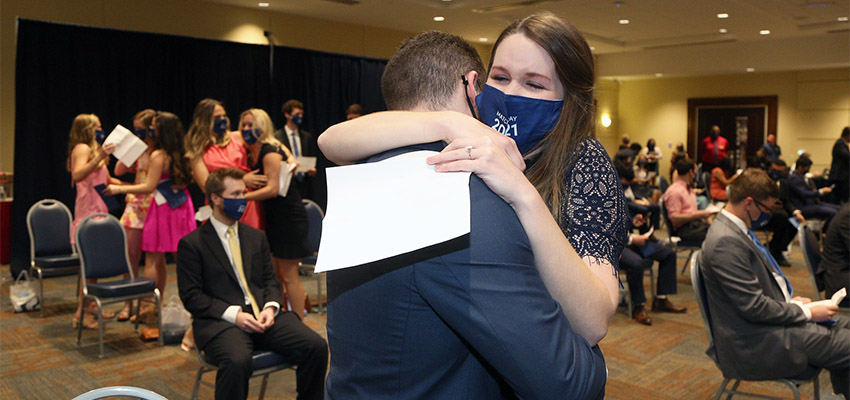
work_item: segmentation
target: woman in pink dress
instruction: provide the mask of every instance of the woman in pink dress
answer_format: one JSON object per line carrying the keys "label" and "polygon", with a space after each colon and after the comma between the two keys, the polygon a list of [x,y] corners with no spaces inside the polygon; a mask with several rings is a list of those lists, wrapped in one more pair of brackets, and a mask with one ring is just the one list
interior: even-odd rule
{"label": "woman in pink dress", "polygon": [[[80,114],[74,119],[69,136],[67,170],[72,174],[72,184],[76,189],[76,194],[74,218],[71,228],[71,243],[75,244],[75,231],[78,224],[86,217],[95,213],[107,213],[108,209],[95,187],[111,183],[119,183],[120,181],[109,176],[106,165],[109,155],[114,151],[115,145],[111,144],[101,147],[100,143],[106,138],[98,117],[93,114]],[[73,321],[73,326],[77,327],[82,317],[82,300],[78,305]],[[87,329],[97,329],[98,325],[95,317],[86,322],[83,317],[83,326]],[[115,315],[104,312],[102,317],[110,318]],[[96,279],[89,279],[88,283],[95,283]]]}
{"label": "woman in pink dress", "polygon": [[[191,175],[183,147],[184,133],[182,124],[176,115],[166,112],[159,112],[153,117],[154,132],[152,140],[153,144],[148,175],[143,183],[132,185],[110,185],[104,193],[111,194],[154,194],[149,206],[142,233],[141,248],[145,253],[145,265],[144,276],[155,280],[160,293],[164,293],[167,275],[166,271],[165,252],[176,253],[179,240],[196,228],[193,204],[186,187],[191,181]],[[140,311],[140,316],[149,322],[153,314],[153,306],[148,306]]]}
{"label": "woman in pink dress", "polygon": [[[127,238],[128,252],[131,268],[135,276],[139,276],[138,272],[141,255],[141,249],[142,231],[150,202],[153,194],[134,194],[130,193],[125,196],[125,210],[121,217],[120,222],[125,229]],[[137,113],[133,119],[133,125],[134,133],[149,146],[132,166],[125,166],[120,160],[115,164],[114,176],[121,176],[127,173],[135,173],[135,184],[143,183],[147,177],[153,144],[152,139],[153,127],[152,123],[155,111],[151,109],[146,109]],[[117,321],[127,321],[130,317],[133,303],[129,300],[117,315]]]}
{"label": "woman in pink dress", "polygon": [[[230,124],[223,106],[219,101],[212,99],[203,99],[195,108],[192,125],[187,133],[186,144],[187,157],[190,161],[192,175],[196,184],[203,190],[206,179],[210,172],[222,168],[234,168],[248,172],[243,179],[249,190],[261,188],[266,184],[267,178],[249,169],[246,147],[240,133],[229,131]],[[245,197],[249,200],[244,214],[240,221],[258,229],[264,228],[258,202],[249,192]]]}

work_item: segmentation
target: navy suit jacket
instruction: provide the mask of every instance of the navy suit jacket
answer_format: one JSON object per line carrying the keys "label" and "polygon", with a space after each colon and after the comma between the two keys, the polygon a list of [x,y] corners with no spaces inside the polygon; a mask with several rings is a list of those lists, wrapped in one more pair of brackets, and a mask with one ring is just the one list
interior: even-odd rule
{"label": "navy suit jacket", "polygon": [[787,179],[790,197],[792,204],[797,208],[801,208],[805,206],[818,203],[819,193],[808,186],[804,177],[796,172],[792,172]]}
{"label": "navy suit jacket", "polygon": [[[327,329],[332,358],[326,386],[328,399],[487,399],[510,398],[537,399],[567,398],[571,399],[602,398],[607,374],[601,351],[573,332],[560,306],[548,293],[536,268],[528,239],[513,209],[489,189],[482,180],[472,174],[470,182],[471,234],[448,242],[386,260],[328,273],[329,304]],[[370,160],[375,161],[413,150],[441,150],[441,142],[390,151]]]}

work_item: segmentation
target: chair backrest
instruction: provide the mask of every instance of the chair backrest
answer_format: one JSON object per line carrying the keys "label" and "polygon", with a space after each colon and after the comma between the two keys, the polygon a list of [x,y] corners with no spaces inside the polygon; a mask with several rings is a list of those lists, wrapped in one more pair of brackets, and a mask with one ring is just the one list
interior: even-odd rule
{"label": "chair backrest", "polygon": [[821,261],[821,255],[820,246],[816,236],[812,230],[806,224],[801,224],[798,230],[798,238],[805,263],[806,263],[812,279],[813,285],[816,289],[817,297],[821,297],[820,292],[825,289],[822,279],[818,279],[818,271]]}
{"label": "chair backrest", "polygon": [[322,221],[324,217],[324,213],[318,205],[317,203],[307,199],[303,199],[302,202],[304,203],[308,219],[308,240],[314,252],[318,251],[322,232]]}
{"label": "chair backrest", "polygon": [[110,397],[129,397],[147,400],[167,400],[166,398],[156,393],[149,390],[136,387],[126,386],[112,386],[91,390],[72,399],[75,400],[95,400]]}
{"label": "chair backrest", "polygon": [[709,342],[711,345],[713,342],[713,336],[711,322],[711,316],[708,304],[707,294],[705,289],[705,285],[701,270],[702,264],[702,255],[701,250],[697,250],[691,258],[690,273],[691,281],[696,299],[704,324]]}
{"label": "chair backrest", "polygon": [[31,258],[43,256],[70,254],[76,252],[70,241],[72,217],[69,209],[60,201],[52,199],[45,199],[35,203],[28,211],[26,219],[30,242],[30,252]]}
{"label": "chair backrest", "polygon": [[659,189],[662,193],[666,192],[667,188],[669,187],[669,183],[667,179],[663,176],[659,176],[658,183]]}
{"label": "chair backrest", "polygon": [[81,274],[86,278],[106,278],[128,273],[133,277],[132,271],[129,267],[125,232],[119,221],[112,215],[101,213],[97,213],[88,216],[79,223],[76,229],[75,239],[79,252],[81,267]]}
{"label": "chair backrest", "polygon": [[663,201],[659,203],[661,214],[668,231],[668,236],[676,236],[676,230],[673,226],[672,220],[670,219],[666,208]]}

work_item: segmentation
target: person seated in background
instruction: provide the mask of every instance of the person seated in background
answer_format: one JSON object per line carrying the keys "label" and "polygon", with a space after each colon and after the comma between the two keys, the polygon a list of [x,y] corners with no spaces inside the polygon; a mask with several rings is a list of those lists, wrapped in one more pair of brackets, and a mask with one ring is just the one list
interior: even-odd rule
{"label": "person seated in background", "polygon": [[346,113],[346,119],[349,120],[359,117],[363,115],[363,110],[362,105],[354,103],[356,104],[352,104],[347,108]]}
{"label": "person seated in background", "polygon": [[613,161],[616,163],[621,163],[627,165],[630,169],[634,163],[634,155],[631,149],[627,148],[622,148],[616,152]]}
{"label": "person seated in background", "polygon": [[208,360],[218,366],[215,389],[215,399],[246,399],[248,394],[248,382],[252,372],[252,353],[254,349],[274,351],[289,363],[297,365],[296,384],[299,399],[323,399],[324,381],[328,360],[328,348],[324,339],[304,324],[297,313],[280,310],[282,302],[281,289],[272,264],[269,245],[263,232],[238,221],[246,208],[244,172],[230,168],[222,168],[210,173],[205,182],[208,203],[214,211],[208,222],[182,238],[178,245],[177,276],[180,299],[193,317],[194,338],[198,348],[203,350]]}
{"label": "person seated in background", "polygon": [[[753,231],[768,221],[778,195],[778,188],[765,172],[756,168],[750,168],[743,172],[731,189],[730,200],[712,225],[702,246],[702,270],[714,341],[706,352],[718,365],[724,374],[748,380],[763,380],[793,377],[804,372],[808,366],[829,369],[834,391],[847,397],[850,380],[850,319],[835,315],[838,306],[830,305],[807,306],[811,299],[793,296],[794,290],[779,266]],[[828,321],[832,318],[836,319],[825,324],[815,323]]]}
{"label": "person seated in background", "polygon": [[721,160],[718,166],[711,171],[711,179],[709,192],[711,199],[725,202],[727,199],[727,186],[732,184],[738,176],[730,158],[726,157]]}
{"label": "person seated in background", "polygon": [[839,207],[838,205],[828,203],[820,201],[821,197],[831,193],[832,187],[824,187],[816,190],[809,186],[806,180],[806,174],[810,171],[812,163],[811,159],[805,156],[801,156],[796,162],[794,172],[790,174],[787,180],[789,187],[789,191],[790,199],[794,206],[802,211],[805,218],[812,218],[821,219],[825,220],[824,229],[826,232],[828,223],[837,212]]}
{"label": "person seated in background", "polygon": [[[825,289],[825,298],[830,298],[834,293],[842,288],[850,289],[850,259],[850,203],[844,203],[839,210],[827,232],[823,243],[822,258],[820,269],[824,270],[823,278]],[[850,297],[846,297],[839,306],[844,307],[850,306]]]}
{"label": "person seated in background", "polygon": [[621,143],[618,149],[618,150],[622,150],[626,149],[631,150],[630,147],[630,138],[628,134],[624,134],[621,138]]}
{"label": "person seated in background", "polygon": [[692,186],[696,176],[696,169],[693,161],[689,159],[683,159],[677,165],[678,178],[670,186],[664,194],[664,207],[673,226],[669,234],[678,236],[687,241],[702,241],[710,225],[711,211],[698,210],[696,194]]}
{"label": "person seated in background", "polygon": [[781,155],[781,150],[780,146],[776,144],[776,138],[774,134],[769,134],[766,141],[761,148],[764,152],[767,159],[772,162],[779,158]]}
{"label": "person seated in background", "polygon": [[656,142],[654,138],[650,138],[647,143],[646,147],[641,151],[641,155],[645,157],[646,161],[646,169],[649,173],[653,173],[657,176],[659,171],[658,165],[663,156],[662,152],[660,147],[656,146]]}
{"label": "person seated in background", "polygon": [[677,143],[676,148],[671,157],[670,172],[669,170],[671,181],[675,180],[676,171],[675,170],[677,162],[681,160],[689,157],[684,145],[681,141]]}
{"label": "person seated in background", "polygon": [[786,163],[781,159],[777,159],[772,163],[769,175],[777,184],[779,188],[779,203],[773,212],[770,221],[764,228],[773,233],[770,241],[768,245],[771,254],[781,267],[791,266],[791,264],[783,254],[783,252],[788,246],[794,238],[797,232],[797,228],[789,221],[789,217],[793,216],[796,220],[798,224],[805,224],[805,218],[801,211],[794,206],[789,197],[789,191],[787,181],[788,169]]}
{"label": "person seated in background", "polygon": [[767,171],[769,170],[772,160],[768,159],[764,148],[759,148],[754,155],[749,161],[750,166],[758,168]]}
{"label": "person seated in background", "polygon": [[638,194],[639,191],[633,190],[634,182],[634,170],[627,164],[617,161],[614,164],[620,178],[620,181],[623,186],[624,195],[628,203],[627,205],[631,214],[634,215],[640,214],[649,220],[651,224],[641,224],[641,233],[648,231],[650,227],[658,229],[660,221],[660,205],[652,202],[644,196]]}
{"label": "person seated in background", "polygon": [[[651,268],[654,260],[659,262],[656,292],[652,305],[652,312],[685,313],[687,308],[676,306],[668,299],[667,295],[677,294],[676,267],[676,254],[674,250],[661,244],[649,234],[636,235],[630,232],[628,244],[623,250],[620,257],[620,267],[626,270],[627,281],[633,306],[632,318],[637,322],[646,325],[651,325],[652,321],[645,307],[646,297],[643,281],[645,269]],[[634,214],[633,228],[645,225],[645,217],[640,214]]]}

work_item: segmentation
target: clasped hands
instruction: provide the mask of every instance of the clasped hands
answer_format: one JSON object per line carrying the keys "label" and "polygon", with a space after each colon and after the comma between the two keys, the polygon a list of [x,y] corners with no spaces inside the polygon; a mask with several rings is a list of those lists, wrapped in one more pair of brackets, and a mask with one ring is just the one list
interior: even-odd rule
{"label": "clasped hands", "polygon": [[236,320],[236,326],[240,329],[248,333],[263,333],[275,323],[275,307],[266,307],[260,314],[259,320],[255,318],[253,314],[240,311],[237,313]]}

